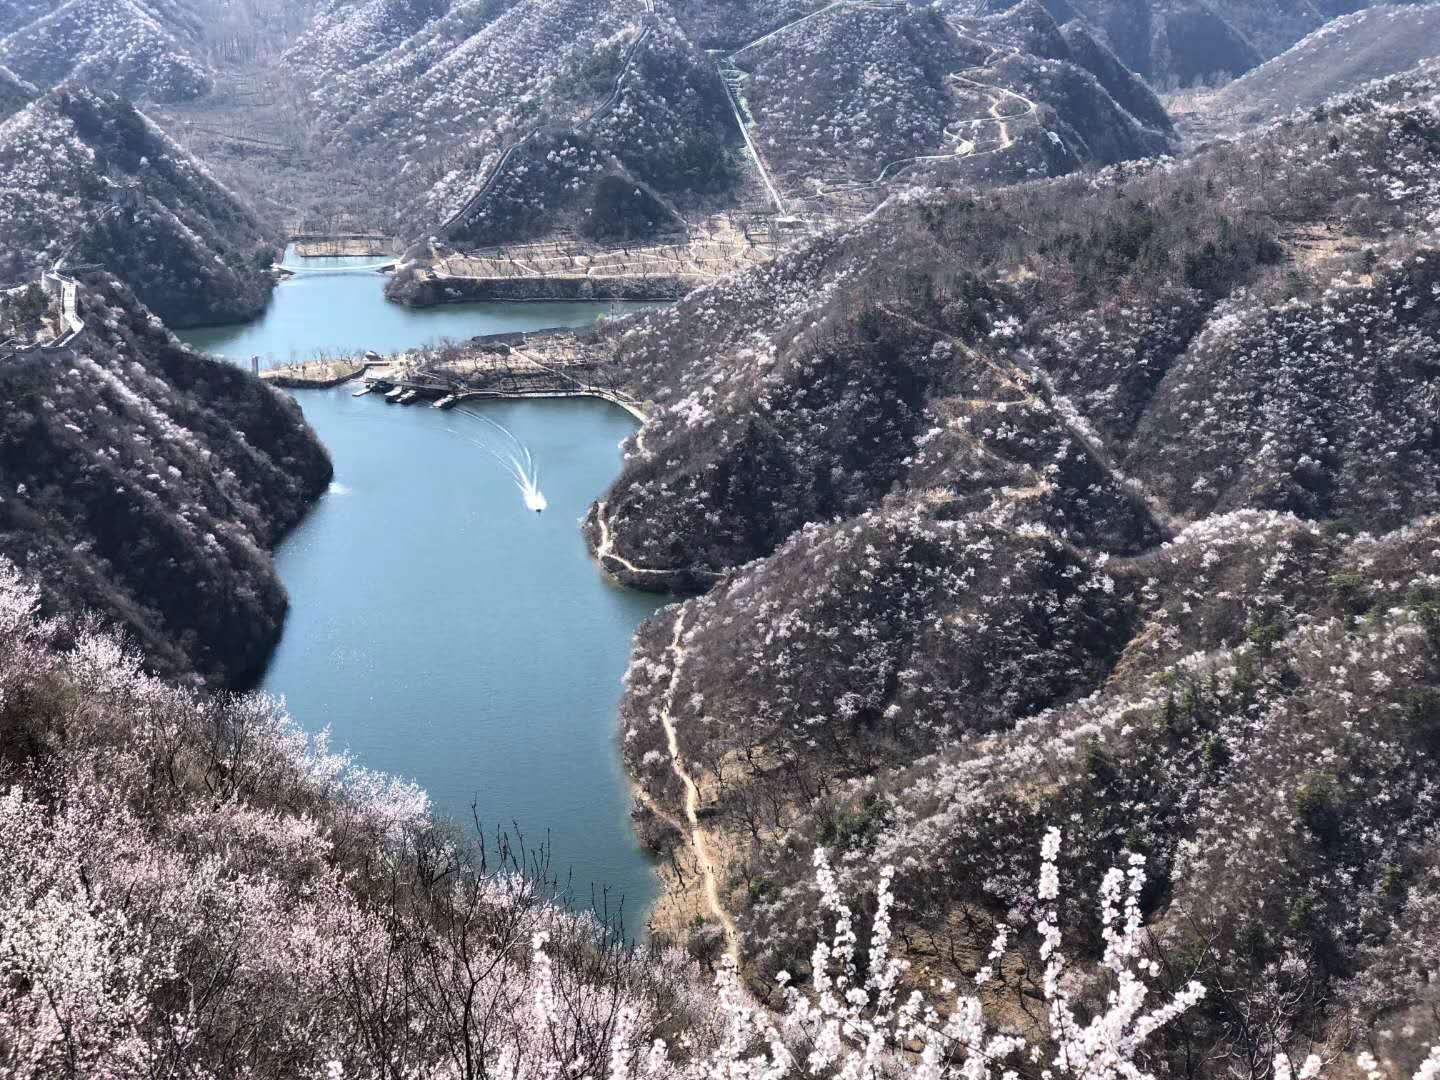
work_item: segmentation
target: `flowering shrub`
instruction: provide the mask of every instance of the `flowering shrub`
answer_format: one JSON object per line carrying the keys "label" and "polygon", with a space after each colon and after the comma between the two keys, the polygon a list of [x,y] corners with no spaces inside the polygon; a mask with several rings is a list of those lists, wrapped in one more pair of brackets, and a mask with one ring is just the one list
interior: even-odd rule
{"label": "flowering shrub", "polygon": [[[895,948],[906,931],[891,868],[876,876],[868,932],[846,899],[851,887],[826,850],[816,850],[809,925],[829,925],[795,975],[778,973],[770,1008],[756,1002],[728,962],[707,991],[698,970],[673,953],[619,949],[593,920],[555,905],[547,888],[503,856],[499,868],[429,820],[427,800],[411,785],[374,776],[298,730],[273,701],[257,696],[205,699],[142,675],[136,658],[105,633],[84,627],[62,639],[57,623],[37,621],[38,590],[0,561],[0,731],[6,751],[0,816],[0,1064],[13,1076],[95,1075],[520,1077],[570,1075],[687,1080],[723,1076],[994,1078],[1031,1076],[1139,1080],[1155,1075],[1155,1043],[1211,996],[1194,980],[1166,990],[1143,919],[1148,860],[1134,854],[1099,879],[1099,962],[1077,959],[1062,941],[1061,835],[1052,827],[1042,836],[1039,881],[1028,909],[996,924],[987,952],[966,981],[930,986]],[[1039,1014],[1007,1014],[998,996],[1034,957]],[[1434,1051],[1416,1065],[1418,1080],[1432,1080],[1440,1058]],[[1367,1055],[1364,1068],[1384,1076],[1388,1067]],[[1319,1073],[1319,1058],[1299,1067],[1306,1077]]]}
{"label": "flowering shrub", "polygon": [[257,695],[205,698],[145,676],[136,657],[105,632],[36,621],[38,591],[0,560],[0,1002],[0,1069],[10,1076],[533,1076],[577,1059],[601,1064],[620,1021],[647,1043],[663,1023],[685,1026],[701,1010],[687,967],[678,958],[620,951],[593,919],[558,907],[552,886],[523,872],[518,852],[489,856],[432,822],[425,795],[409,784],[370,773],[298,729],[274,701]]}
{"label": "flowering shrub", "polygon": [[[995,923],[1031,911],[1028,859],[1051,822],[1066,822],[1066,866],[1086,890],[1101,888],[1113,850],[1145,855],[1152,958],[1169,993],[1199,977],[1208,994],[1153,1043],[1157,1072],[1272,1074],[1277,1053],[1326,1058],[1359,1039],[1401,1071],[1421,1068],[1401,1043],[1434,1044],[1434,949],[1420,942],[1435,923],[1435,518],[1434,442],[1425,419],[1433,372],[1436,84],[1419,75],[1392,81],[1205,154],[975,196],[908,190],[855,227],[799,246],[772,265],[692,293],[673,310],[605,326],[603,336],[652,412],[603,508],[608,550],[678,586],[711,590],[641,628],[622,706],[626,761],[647,795],[640,813],[648,843],[677,854],[668,885],[684,893],[684,813],[695,813],[746,962],[768,977],[803,968],[811,893],[799,867],[817,845],[833,850],[840,891],[856,896],[893,866],[895,941],[924,979],[969,978]],[[1311,252],[1277,222],[1334,234],[1355,250]],[[1043,964],[1015,973],[1007,1007],[1023,1012]]]}

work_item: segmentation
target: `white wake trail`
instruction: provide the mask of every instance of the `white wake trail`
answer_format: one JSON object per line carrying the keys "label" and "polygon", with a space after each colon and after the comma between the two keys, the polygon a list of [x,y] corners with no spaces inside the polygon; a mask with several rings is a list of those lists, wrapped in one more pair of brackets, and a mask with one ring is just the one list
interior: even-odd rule
{"label": "white wake trail", "polygon": [[465,438],[486,451],[510,474],[521,494],[525,506],[538,514],[548,508],[548,501],[539,485],[539,473],[530,450],[507,428],[487,416],[460,408],[461,413],[483,422],[500,434],[509,445],[504,452],[494,446],[451,428],[452,432]]}

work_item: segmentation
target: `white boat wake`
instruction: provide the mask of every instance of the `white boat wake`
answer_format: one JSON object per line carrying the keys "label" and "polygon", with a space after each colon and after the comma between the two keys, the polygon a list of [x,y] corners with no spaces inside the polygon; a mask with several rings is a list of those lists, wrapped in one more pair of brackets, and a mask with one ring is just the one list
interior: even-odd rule
{"label": "white boat wake", "polygon": [[548,501],[539,486],[539,472],[529,449],[507,428],[482,414],[464,408],[457,411],[483,422],[500,435],[503,441],[503,449],[492,444],[452,428],[448,430],[467,439],[490,454],[509,474],[516,483],[526,507],[538,514],[548,508]]}

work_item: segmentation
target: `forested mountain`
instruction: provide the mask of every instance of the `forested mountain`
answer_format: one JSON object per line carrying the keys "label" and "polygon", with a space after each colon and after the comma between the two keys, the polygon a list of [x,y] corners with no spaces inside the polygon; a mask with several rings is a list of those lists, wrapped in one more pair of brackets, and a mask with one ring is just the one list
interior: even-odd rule
{"label": "forested mountain", "polygon": [[[1440,127],[1434,8],[1332,0],[940,0],[939,4],[761,0],[319,0],[313,8],[160,0],[20,0],[0,8],[0,280],[78,264],[80,335],[56,349],[31,345],[40,293],[7,291],[0,403],[0,1074],[17,1076],[850,1080],[1278,1080],[1440,1078]],[[627,584],[689,595],[643,624],[626,678],[619,735],[641,835],[658,856],[666,893],[646,948],[628,952],[594,919],[564,910],[542,862],[436,823],[424,795],[306,737],[273,700],[241,693],[270,655],[287,602],[268,553],[330,483],[330,464],[294,403],[236,367],[197,357],[164,327],[251,317],[265,304],[286,196],[273,161],[301,173],[321,160],[350,168],[374,223],[421,251],[555,235],[622,245],[737,210],[767,231],[773,260],[695,290],[671,308],[601,323],[594,348],[648,418],[626,445],[623,472],[583,523],[600,565]],[[268,223],[147,116],[164,99],[169,116],[232,146],[223,175],[276,191]],[[1230,90],[1182,96],[1198,134],[1186,155],[1155,88],[1204,82],[1239,75]]]}
{"label": "forested mountain", "polygon": [[939,7],[857,3],[739,6],[726,12],[721,47],[715,11],[694,5],[605,0],[434,3],[429,0],[337,0],[324,9],[289,54],[291,75],[308,87],[316,122],[334,144],[393,158],[404,222],[446,223],[454,240],[488,242],[560,227],[594,235],[674,230],[685,214],[766,195],[740,182],[746,159],[722,76],[734,82],[737,107],[768,171],[787,201],[860,194],[880,179],[991,184],[1168,152],[1174,129],[1154,93],[1081,25],[1061,28],[1036,0],[1003,14],[975,18]]}
{"label": "forested mountain", "polygon": [[1196,139],[1236,131],[1278,118],[1295,110],[1320,106],[1330,97],[1350,92],[1369,81],[1403,73],[1440,56],[1440,5],[1407,5],[1383,4],[1326,24],[1284,53],[1216,91],[1176,96],[1186,134]]}
{"label": "forested mountain", "polygon": [[175,326],[231,321],[252,316],[265,306],[273,283],[268,270],[272,249],[253,213],[132,105],[110,93],[63,89],[46,94],[0,124],[0,277],[11,281],[33,275],[62,257],[74,264],[99,263],[122,277],[151,309]]}
{"label": "forested mountain", "polygon": [[106,275],[92,275],[77,304],[87,329],[69,348],[25,352],[0,364],[0,397],[6,404],[0,437],[0,551],[41,587],[45,612],[77,615],[89,610],[128,633],[153,669],[173,677],[197,674],[222,687],[256,677],[279,635],[287,600],[268,553],[328,484],[331,465],[294,404],[229,363],[198,357],[181,346],[125,287]]}
{"label": "forested mountain", "polygon": [[[1320,0],[1298,3],[1287,0],[1044,0],[1047,7],[1061,23],[1078,18],[1095,28],[1128,67],[1160,86],[1187,86],[1210,79],[1238,76],[1281,53],[1331,19],[1375,5],[1376,0]],[[1012,7],[1018,0],[981,0],[973,5],[985,11]]]}
{"label": "forested mountain", "polygon": [[[622,711],[624,753],[656,810],[646,827],[658,848],[682,851],[685,836],[671,827],[689,798],[665,748],[672,731],[725,867],[721,888],[755,964],[766,972],[803,970],[806,945],[788,933],[810,901],[802,857],[818,844],[836,851],[851,891],[894,865],[897,931],[919,978],[972,976],[997,922],[1025,906],[1033,849],[1048,822],[1069,821],[1066,866],[1095,883],[1117,846],[1146,856],[1160,969],[1223,987],[1151,1064],[1191,1076],[1249,1061],[1269,1061],[1295,1030],[1321,1042],[1404,1022],[1422,1043],[1437,1037],[1427,979],[1406,966],[1440,906],[1433,869],[1436,757],[1431,700],[1440,690],[1440,653],[1433,618],[1440,454],[1434,408],[1440,338],[1440,84],[1417,74],[1180,161],[977,194],[918,192],[893,200],[860,226],[805,245],[770,267],[694,293],[673,310],[614,327],[610,344],[656,409],[589,525],[611,570],[635,584],[709,591],[642,628]],[[1253,1026],[1248,1012],[1278,979],[1275,1026]],[[1024,1008],[1023,973],[1005,993]]]}
{"label": "forested mountain", "polygon": [[204,64],[193,55],[197,30],[194,14],[179,4],[150,5],[146,0],[67,0],[60,4],[21,4],[1,25],[0,62],[42,88],[65,82],[117,91],[129,97],[174,100],[194,97],[208,91],[212,80]]}
{"label": "forested mountain", "polygon": [[728,61],[743,77],[738,89],[754,122],[756,140],[784,190],[798,197],[899,176],[951,183],[990,183],[1064,173],[1082,167],[1165,153],[1171,125],[1155,96],[1081,27],[1073,31],[1074,48],[1043,6],[1029,2],[1007,14],[981,18],[949,18],[943,8],[839,4],[733,53]]}
{"label": "forested mountain", "polygon": [[[734,184],[729,107],[712,66],[671,19],[631,0],[529,0],[507,5],[471,0],[448,6],[392,0],[366,0],[326,11],[288,55],[296,77],[312,86],[317,122],[336,142],[381,150],[394,160],[403,221],[450,222],[457,238],[506,239],[567,225],[577,230],[603,232],[625,218],[636,195],[649,219],[642,231],[665,232],[681,227],[672,199],[723,191]],[[350,48],[357,26],[363,29],[366,44]]]}

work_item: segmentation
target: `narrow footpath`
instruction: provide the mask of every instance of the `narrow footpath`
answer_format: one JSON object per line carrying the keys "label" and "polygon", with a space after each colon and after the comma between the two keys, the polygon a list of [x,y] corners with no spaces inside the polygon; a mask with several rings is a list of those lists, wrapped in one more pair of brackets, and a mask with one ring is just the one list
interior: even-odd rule
{"label": "narrow footpath", "polygon": [[719,578],[723,576],[720,572],[696,568],[677,569],[641,567],[614,552],[613,537],[608,522],[608,504],[606,500],[600,500],[596,506],[596,518],[599,536],[595,552],[596,559],[603,567],[607,561],[615,563],[633,574],[644,575],[702,574],[710,577]]}
{"label": "narrow footpath", "polygon": [[685,789],[684,809],[691,845],[704,882],[704,894],[711,913],[722,928],[726,938],[727,952],[738,969],[740,964],[739,933],[736,923],[724,905],[714,864],[711,842],[698,817],[701,800],[698,786],[686,767],[679,745],[673,716],[674,702],[687,652],[683,642],[686,618],[683,607],[675,619],[675,629],[669,649],[672,656],[670,681],[663,699],[659,718],[665,731],[672,770]]}

